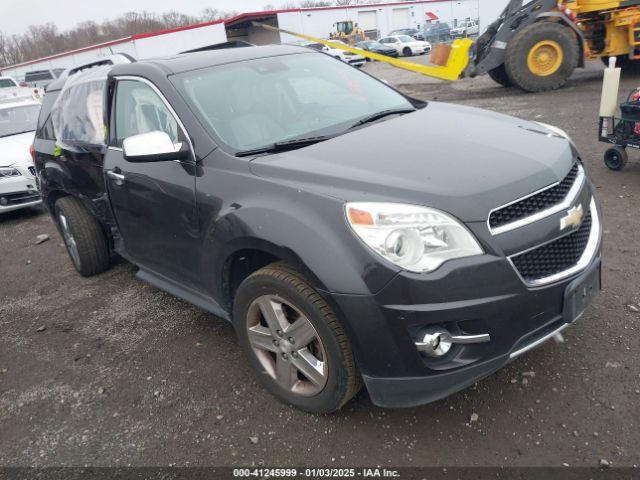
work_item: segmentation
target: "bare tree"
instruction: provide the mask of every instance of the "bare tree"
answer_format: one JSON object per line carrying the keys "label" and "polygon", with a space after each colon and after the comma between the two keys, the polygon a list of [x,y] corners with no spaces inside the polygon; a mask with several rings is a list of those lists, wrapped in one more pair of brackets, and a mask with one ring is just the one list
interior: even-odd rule
{"label": "bare tree", "polygon": [[193,16],[174,11],[170,11],[159,15],[148,11],[134,12],[128,12],[112,20],[105,21],[100,24],[93,21],[87,21],[79,23],[71,29],[60,33],[53,23],[29,26],[23,34],[15,35],[7,35],[0,31],[0,67],[19,63],[66,51],[80,48],[141,33],[146,33],[159,30],[179,27],[201,22],[218,20],[232,16],[236,13],[207,8],[198,16]]}

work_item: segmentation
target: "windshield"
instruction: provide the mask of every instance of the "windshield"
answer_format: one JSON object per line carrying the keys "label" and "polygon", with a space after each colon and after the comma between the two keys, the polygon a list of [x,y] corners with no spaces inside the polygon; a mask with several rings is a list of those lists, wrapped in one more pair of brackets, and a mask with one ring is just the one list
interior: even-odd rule
{"label": "windshield", "polygon": [[356,121],[371,114],[390,109],[408,109],[413,108],[407,99],[389,87],[352,67],[323,54],[307,53],[258,59],[217,66],[176,75],[172,80],[178,89],[205,126],[225,143],[237,151],[245,150],[296,138],[342,133]]}
{"label": "windshield", "polygon": [[0,109],[0,137],[4,137],[32,131],[35,131],[40,107],[39,105],[31,105],[27,106],[23,106],[10,108]]}
{"label": "windshield", "polygon": [[398,37],[401,42],[411,42],[415,41],[415,39],[409,36],[405,35],[400,35]]}
{"label": "windshield", "polygon": [[17,87],[17,86],[13,80],[8,78],[0,78],[0,88],[8,88]]}

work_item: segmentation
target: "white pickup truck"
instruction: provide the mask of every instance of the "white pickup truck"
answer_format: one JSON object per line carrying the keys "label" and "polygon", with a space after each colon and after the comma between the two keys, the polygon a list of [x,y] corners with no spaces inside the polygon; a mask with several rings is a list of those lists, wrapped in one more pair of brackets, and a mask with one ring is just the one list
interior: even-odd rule
{"label": "white pickup truck", "polygon": [[42,93],[40,89],[20,86],[12,77],[0,76],[0,101],[4,101],[28,99],[39,101],[41,99]]}
{"label": "white pickup truck", "polygon": [[479,33],[479,25],[477,21],[473,20],[468,20],[458,23],[457,27],[451,29],[451,36],[454,38],[461,38],[478,35]]}

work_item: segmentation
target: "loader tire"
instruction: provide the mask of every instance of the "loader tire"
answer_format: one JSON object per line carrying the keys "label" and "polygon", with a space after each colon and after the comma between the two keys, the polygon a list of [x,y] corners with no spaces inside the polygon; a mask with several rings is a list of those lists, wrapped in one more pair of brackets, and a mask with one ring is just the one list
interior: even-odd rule
{"label": "loader tire", "polygon": [[488,74],[492,80],[501,85],[505,87],[512,87],[513,83],[507,74],[504,64],[503,64],[493,69],[488,71]]}
{"label": "loader tire", "polygon": [[525,27],[509,42],[505,58],[505,70],[514,85],[527,92],[539,92],[558,89],[565,84],[574,71],[578,63],[580,51],[576,35],[567,27],[559,23],[543,21]]}

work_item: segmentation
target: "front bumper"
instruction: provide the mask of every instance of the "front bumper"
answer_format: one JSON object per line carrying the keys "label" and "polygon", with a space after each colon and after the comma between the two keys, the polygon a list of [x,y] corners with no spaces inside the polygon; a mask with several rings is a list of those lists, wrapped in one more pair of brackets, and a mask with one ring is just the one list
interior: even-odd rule
{"label": "front bumper", "polygon": [[4,178],[0,180],[0,213],[11,211],[37,205],[42,202],[37,186],[36,178],[32,176],[25,169],[20,169],[22,176]]}
{"label": "front bumper", "polygon": [[[584,250],[589,255],[577,271],[569,269],[566,277],[558,277],[543,285],[531,285],[524,281],[513,264],[505,256],[509,253],[493,251],[480,256],[446,262],[438,270],[426,275],[401,272],[377,294],[366,296],[331,294],[332,301],[344,319],[356,358],[373,402],[383,407],[408,407],[439,400],[474,383],[502,367],[514,358],[537,346],[574,322],[600,288],[602,226],[599,221],[593,221],[589,236],[595,243]],[[490,335],[490,341],[485,343],[455,344],[445,356],[433,358],[418,350],[416,342],[421,341],[426,328],[443,328],[457,336]],[[513,233],[528,242],[526,233],[535,230],[540,234],[547,223],[553,224],[557,235],[557,220],[566,212],[561,212]],[[590,210],[596,219],[602,217],[596,201],[592,200]],[[585,188],[578,201],[584,202],[591,194],[592,188]],[[491,235],[484,224],[486,238]]]}
{"label": "front bumper", "polygon": [[[590,276],[600,275],[601,261],[599,254],[585,271],[562,282],[526,293],[479,298],[473,300],[409,306],[386,304],[390,295],[395,296],[402,290],[409,291],[413,288],[403,279],[390,286],[395,293],[388,292],[369,298],[334,295],[334,300],[347,315],[354,315],[357,308],[362,319],[373,326],[374,332],[354,332],[357,339],[356,356],[372,401],[378,406],[391,408],[416,406],[439,400],[467,387],[498,370],[519,356],[540,345],[575,322],[578,318],[572,318],[565,307],[565,297],[568,290]],[[490,333],[491,343],[454,346],[445,359],[427,359],[417,351],[410,335],[405,334],[422,326],[431,324],[458,325],[471,334]]]}

